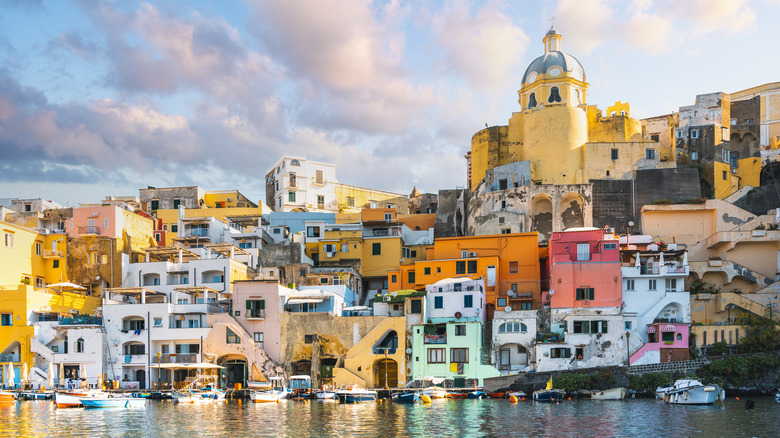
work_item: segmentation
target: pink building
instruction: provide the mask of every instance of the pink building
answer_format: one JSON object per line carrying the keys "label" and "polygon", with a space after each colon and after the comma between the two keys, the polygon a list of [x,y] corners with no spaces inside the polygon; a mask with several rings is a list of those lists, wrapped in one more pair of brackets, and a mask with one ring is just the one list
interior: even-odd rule
{"label": "pink building", "polygon": [[617,239],[603,229],[593,228],[577,228],[553,234],[549,242],[550,288],[550,308],[621,307],[622,302],[622,283],[620,253]]}

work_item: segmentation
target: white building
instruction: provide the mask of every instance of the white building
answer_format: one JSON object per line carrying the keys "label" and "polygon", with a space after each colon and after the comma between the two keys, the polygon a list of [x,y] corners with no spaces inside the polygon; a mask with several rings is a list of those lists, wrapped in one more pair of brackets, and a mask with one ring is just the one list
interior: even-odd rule
{"label": "white building", "polygon": [[535,351],[534,347],[537,337],[537,326],[538,310],[512,310],[510,306],[508,309],[498,309],[494,312],[492,324],[493,332],[491,359],[494,366],[503,374],[511,374],[528,369],[530,364],[535,361]]}
{"label": "white building", "polygon": [[47,386],[50,373],[55,385],[73,379],[85,378],[88,385],[96,387],[100,375],[104,373],[104,365],[106,361],[106,339],[101,324],[100,318],[84,315],[60,316],[56,321],[37,321],[35,328],[35,335],[31,340],[31,350],[34,354],[34,364],[28,375],[28,380],[35,383],[32,387]]}
{"label": "white building", "polygon": [[302,156],[285,155],[267,171],[266,184],[266,201],[268,205],[273,207],[276,212],[304,211],[315,212],[338,212],[338,204],[335,187],[337,182],[335,170],[335,165],[308,160]]}
{"label": "white building", "polygon": [[484,282],[481,278],[475,280],[468,277],[457,277],[440,280],[433,284],[426,286],[426,308],[429,322],[434,323],[461,321],[479,321],[484,324],[486,320],[485,309],[485,299]]}

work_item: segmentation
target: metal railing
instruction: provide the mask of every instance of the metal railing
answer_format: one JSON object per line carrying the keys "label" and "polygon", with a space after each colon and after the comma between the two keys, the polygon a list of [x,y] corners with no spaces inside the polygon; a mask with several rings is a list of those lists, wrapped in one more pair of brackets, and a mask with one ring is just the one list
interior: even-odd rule
{"label": "metal railing", "polygon": [[158,359],[157,355],[152,355],[152,364],[165,363],[195,363],[199,362],[197,353],[186,353],[176,354],[171,353],[167,354],[162,354]]}
{"label": "metal railing", "polygon": [[58,325],[102,325],[102,318],[97,317],[90,315],[78,315],[76,316],[58,317]]}

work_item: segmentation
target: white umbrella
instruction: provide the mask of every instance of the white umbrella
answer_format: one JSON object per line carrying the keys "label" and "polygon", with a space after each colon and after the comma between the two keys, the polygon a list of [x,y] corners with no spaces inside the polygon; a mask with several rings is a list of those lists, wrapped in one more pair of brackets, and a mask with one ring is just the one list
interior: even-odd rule
{"label": "white umbrella", "polygon": [[87,377],[86,364],[81,363],[83,364],[80,364],[80,375],[81,379],[83,379],[81,382],[81,386],[87,386]]}
{"label": "white umbrella", "polygon": [[88,289],[77,284],[69,282],[60,282],[62,283],[49,284],[48,287],[50,288],[55,287],[59,287],[60,289],[65,288],[77,289],[84,290]]}
{"label": "white umbrella", "polygon": [[14,383],[15,378],[15,374],[13,366],[13,364],[9,362],[8,384],[11,388],[15,386],[15,381]]}
{"label": "white umbrella", "polygon": [[49,388],[53,388],[54,384],[54,379],[53,364],[51,361],[48,366],[47,379],[47,383]]}
{"label": "white umbrella", "polygon": [[63,363],[60,363],[59,368],[59,382],[61,386],[65,386],[65,382],[64,365]]}
{"label": "white umbrella", "polygon": [[23,364],[22,375],[22,380],[27,380],[28,378],[28,366],[26,362]]}

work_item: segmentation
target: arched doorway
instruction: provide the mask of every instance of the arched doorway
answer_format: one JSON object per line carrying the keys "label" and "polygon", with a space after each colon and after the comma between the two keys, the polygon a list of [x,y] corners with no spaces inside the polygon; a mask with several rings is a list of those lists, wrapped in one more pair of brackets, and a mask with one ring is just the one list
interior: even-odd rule
{"label": "arched doorway", "polygon": [[393,388],[398,386],[398,365],[396,361],[392,359],[380,359],[375,362],[374,367],[374,382],[376,387],[388,387]]}
{"label": "arched doorway", "polygon": [[536,195],[531,202],[531,231],[539,231],[539,236],[541,241],[546,241],[550,236],[553,229],[553,209],[552,200],[546,195]]}
{"label": "arched doorway", "polygon": [[580,227],[584,227],[584,203],[583,199],[579,194],[573,193],[569,193],[562,198],[560,208],[560,214],[562,223],[564,229]]}
{"label": "arched doorway", "polygon": [[135,379],[139,384],[139,389],[145,389],[146,387],[146,374],[144,370],[142,369],[137,369],[135,373]]}
{"label": "arched doorway", "polygon": [[222,366],[225,367],[222,371],[223,385],[227,387],[234,387],[234,385],[238,383],[245,387],[248,373],[247,361],[243,359],[231,358],[222,362]]}

